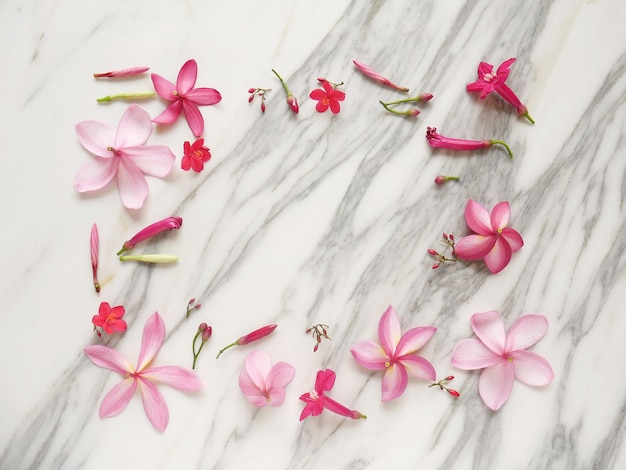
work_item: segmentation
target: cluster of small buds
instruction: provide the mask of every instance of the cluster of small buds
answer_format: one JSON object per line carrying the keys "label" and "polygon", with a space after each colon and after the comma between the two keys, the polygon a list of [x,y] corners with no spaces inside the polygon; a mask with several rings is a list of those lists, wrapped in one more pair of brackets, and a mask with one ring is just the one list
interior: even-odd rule
{"label": "cluster of small buds", "polygon": [[448,376],[443,379],[437,382],[432,383],[428,388],[432,387],[437,386],[442,390],[446,391],[452,396],[456,398],[460,397],[460,393],[457,391],[453,389],[446,387],[446,386],[450,381],[454,379],[454,376]]}
{"label": "cluster of small buds", "polygon": [[186,310],[186,319],[188,319],[189,315],[195,310],[201,308],[201,304],[199,303],[193,305],[197,299],[193,298],[189,300]]}
{"label": "cluster of small buds", "polygon": [[436,258],[437,262],[432,266],[432,269],[437,269],[442,263],[447,262],[456,262],[457,258],[455,252],[455,240],[453,234],[449,234],[445,233],[442,234],[443,238],[441,242],[451,248],[453,258],[449,258],[442,254],[431,248],[427,250],[430,255]]}
{"label": "cluster of small buds", "polygon": [[250,93],[249,100],[248,98],[249,103],[252,102],[257,94],[261,99],[261,111],[265,113],[266,107],[265,102],[266,98],[265,95],[271,91],[271,89],[259,88],[249,88],[247,93]]}
{"label": "cluster of small buds", "polygon": [[323,338],[331,340],[327,333],[329,326],[325,324],[316,324],[306,329],[306,334],[310,334],[316,339],[316,343],[313,349],[315,353],[318,349],[322,339]]}
{"label": "cluster of small buds", "polygon": [[[204,345],[210,338],[212,334],[212,327],[203,322],[199,325],[198,330],[195,335],[193,340],[192,347],[194,359],[193,360],[192,369],[195,369],[196,362]],[[200,339],[200,345],[196,351],[196,344],[198,339]]]}
{"label": "cluster of small buds", "polygon": [[418,109],[414,108],[404,111],[399,111],[391,107],[393,106],[406,103],[427,102],[433,98],[433,95],[429,93],[424,93],[414,97],[408,98],[390,102],[386,103],[382,101],[379,101],[382,106],[389,112],[393,114],[407,116],[411,117],[415,117],[421,113]]}

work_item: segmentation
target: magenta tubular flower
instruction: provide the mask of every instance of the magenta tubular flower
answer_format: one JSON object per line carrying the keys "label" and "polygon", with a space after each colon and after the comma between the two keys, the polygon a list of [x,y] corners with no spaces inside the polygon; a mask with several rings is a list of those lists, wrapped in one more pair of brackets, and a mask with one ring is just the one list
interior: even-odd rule
{"label": "magenta tubular flower", "polygon": [[330,108],[331,112],[337,115],[340,111],[340,102],[345,100],[345,92],[338,90],[328,81],[323,81],[322,84],[323,89],[315,89],[310,94],[310,98],[319,102],[316,105],[316,110],[321,113]]}
{"label": "magenta tubular flower", "polygon": [[118,373],[125,379],[109,391],[103,400],[100,407],[100,417],[104,418],[117,415],[125,409],[139,385],[146,414],[149,420],[158,431],[163,432],[167,427],[169,420],[169,412],[163,396],[159,391],[155,384],[166,384],[183,391],[194,391],[202,388],[203,384],[196,374],[179,366],[171,366],[149,367],[164,342],[165,330],[164,322],[157,311],[147,321],[143,331],[142,343],[137,366],[135,367],[117,351],[107,346],[95,345],[84,348],[84,352],[95,365]]}
{"label": "magenta tubular flower", "polygon": [[279,362],[273,365],[269,355],[260,351],[255,351],[248,354],[245,360],[243,369],[241,370],[239,378],[239,385],[242,392],[248,401],[256,407],[262,407],[267,405],[274,406],[281,406],[285,399],[285,388],[291,381],[295,374],[295,368],[291,365],[285,362]]}
{"label": "magenta tubular flower", "polygon": [[515,379],[531,386],[545,386],[554,380],[554,373],[546,358],[527,350],[539,341],[547,333],[548,321],[545,316],[533,314],[523,315],[517,320],[506,335],[500,312],[495,311],[473,314],[469,322],[477,338],[465,339],[458,343],[453,352],[451,363],[456,367],[466,370],[474,370],[483,369],[479,381],[479,394],[486,405],[495,412],[509,399]]}
{"label": "magenta tubular flower", "polygon": [[160,177],[166,176],[171,170],[175,157],[167,146],[159,145],[144,145],[152,133],[152,125],[148,113],[137,105],[130,105],[122,116],[116,132],[99,121],[85,121],[76,125],[77,136],[82,146],[96,158],[80,168],[74,179],[74,187],[79,193],[98,190],[106,186],[116,177],[120,197],[124,206],[130,209],[138,209],[142,207],[149,190],[144,174]]}
{"label": "magenta tubular flower", "polygon": [[138,66],[140,67],[133,67],[102,73],[95,73],[92,75],[96,78],[111,78],[126,77],[138,75],[143,73],[149,70],[149,67],[144,67]]}
{"label": "magenta tubular flower", "polygon": [[317,371],[316,380],[314,390],[300,396],[299,399],[305,402],[306,404],[300,416],[300,422],[309,416],[318,416],[326,409],[339,415],[353,419],[366,419],[367,417],[358,411],[349,409],[327,396],[325,392],[329,391],[333,388],[336,376],[335,372],[329,369]]}
{"label": "magenta tubular flower", "polygon": [[509,158],[513,159],[513,154],[509,146],[504,141],[496,140],[472,140],[453,138],[443,136],[438,133],[435,127],[427,127],[426,138],[431,147],[436,148],[445,148],[455,150],[463,150],[463,151],[489,148],[493,145],[498,144],[504,146],[508,153]]}
{"label": "magenta tubular flower", "polygon": [[191,58],[182,67],[178,75],[176,85],[156,74],[151,74],[151,78],[158,95],[172,103],[159,115],[152,121],[159,124],[173,124],[183,111],[190,128],[196,137],[200,137],[204,131],[204,120],[198,106],[214,105],[221,101],[221,94],[214,88],[194,88],[197,77],[197,62]]}
{"label": "magenta tubular flower", "polygon": [[494,274],[499,272],[507,266],[513,253],[521,249],[524,243],[520,234],[515,230],[508,227],[511,213],[509,203],[505,201],[496,204],[491,214],[480,204],[470,199],[466,206],[465,217],[468,227],[475,233],[462,238],[455,245],[455,254],[458,259],[471,260],[484,259],[487,268]]}
{"label": "magenta tubular flower", "polygon": [[245,345],[255,341],[259,340],[272,333],[276,329],[277,325],[276,324],[272,324],[260,328],[255,330],[248,334],[241,337],[234,342],[228,345],[219,351],[217,358],[226,350],[234,346]]}
{"label": "magenta tubular flower", "polygon": [[370,341],[361,341],[351,348],[351,352],[355,360],[362,366],[371,370],[384,370],[382,385],[382,401],[387,401],[397,398],[405,391],[408,381],[407,371],[418,377],[434,381],[436,376],[434,368],[431,363],[415,353],[427,344],[436,331],[436,327],[419,327],[413,328],[402,334],[399,319],[393,307],[389,306],[380,319],[378,329],[380,344]]}
{"label": "magenta tubular flower", "polygon": [[181,168],[186,171],[192,169],[196,172],[201,172],[204,168],[204,163],[208,162],[211,158],[210,149],[204,146],[204,139],[201,138],[196,140],[193,144],[187,141],[184,142],[184,154],[181,161]]}
{"label": "magenta tubular flower", "polygon": [[410,90],[408,88],[399,86],[393,83],[389,80],[374,70],[370,67],[356,60],[353,60],[354,65],[365,75],[375,81],[384,85],[403,92],[407,92]]}
{"label": "magenta tubular flower", "polygon": [[93,278],[93,282],[95,290],[98,294],[100,291],[100,286],[99,282],[97,278],[99,247],[99,238],[97,226],[95,223],[92,226],[90,241],[90,249],[92,270]]}
{"label": "magenta tubular flower", "polygon": [[182,226],[183,218],[176,216],[171,216],[150,225],[141,230],[129,240],[125,241],[122,248],[117,253],[118,256],[123,253],[135,247],[139,243],[157,235],[167,230],[178,229]]}
{"label": "magenta tubular flower", "polygon": [[112,334],[115,332],[121,332],[127,330],[127,323],[122,318],[125,313],[125,308],[122,306],[111,307],[109,303],[105,302],[102,302],[99,307],[99,314],[92,317],[92,322],[94,327],[100,327],[108,334]]}

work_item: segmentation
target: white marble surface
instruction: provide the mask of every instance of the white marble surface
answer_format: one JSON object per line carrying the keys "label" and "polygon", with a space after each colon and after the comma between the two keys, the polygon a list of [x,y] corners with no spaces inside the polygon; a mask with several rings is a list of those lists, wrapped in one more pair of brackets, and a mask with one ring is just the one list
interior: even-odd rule
{"label": "white marble surface", "polygon": [[[625,347],[626,137],[626,8],[621,0],[516,2],[502,1],[316,1],[219,2],[6,0],[0,3],[1,82],[0,93],[0,198],[3,207],[0,354],[2,361],[0,464],[1,469],[217,468],[303,468],[601,469],[626,468],[626,380],[622,363]],[[96,104],[95,98],[111,93],[151,88],[149,76],[117,81],[93,80],[92,73],[141,64],[171,80],[189,57],[199,62],[198,85],[218,88],[224,97],[219,105],[201,108],[206,124],[204,136],[214,156],[202,174],[184,173],[177,163],[167,179],[149,178],[150,196],[141,211],[124,210],[114,186],[94,194],[80,195],[71,187],[76,169],[90,158],[77,141],[74,124],[91,118],[115,125],[128,103]],[[156,360],[162,364],[191,365],[191,340],[200,320],[213,325],[214,333],[197,365],[205,389],[193,395],[162,387],[171,414],[168,429],[161,435],[147,421],[138,394],[119,417],[99,419],[98,405],[118,377],[89,363],[81,349],[98,341],[89,322],[101,301],[125,305],[130,329],[107,343],[135,359],[145,319],[158,309],[165,321],[168,337]],[[454,344],[471,335],[469,318],[474,312],[500,309],[508,326],[522,313],[541,313],[551,321],[547,336],[533,349],[550,360],[557,378],[541,390],[517,383],[509,402],[495,414],[482,404],[477,391],[477,373],[457,370],[449,364]],[[376,339],[376,322],[389,303],[399,312],[403,327],[434,324],[439,332],[422,352],[462,395],[457,401],[413,378],[402,398],[381,404],[380,376],[358,367],[348,350],[357,340]],[[489,207],[502,200],[510,200],[514,225],[526,242],[503,273],[491,275],[481,263],[460,263],[433,271],[426,250],[435,246],[442,231],[464,234],[463,208],[469,197]],[[257,348],[297,368],[283,407],[256,410],[240,394],[237,378],[247,352]],[[537,124],[531,127],[495,95],[482,102],[465,91],[481,59],[495,64],[517,56],[508,82],[527,105]],[[181,215],[184,227],[142,247],[137,251],[179,254],[177,265],[152,267],[120,263],[115,255],[122,242],[148,223],[170,215]],[[329,413],[299,423],[300,395],[312,388],[317,370],[328,367],[338,372],[333,398],[368,415],[368,420],[351,421]],[[415,120],[387,115],[377,102],[400,97],[359,75],[351,60],[366,61],[412,91],[436,95]],[[511,162],[498,147],[468,155],[430,149],[423,135],[428,125],[454,137],[506,139],[516,153]],[[319,76],[345,83],[346,100],[339,115],[318,114],[308,96]],[[275,322],[279,329],[262,343],[228,351],[216,362],[216,350],[255,327]],[[157,129],[149,143],[169,145],[179,159],[191,132],[182,118],[173,127]],[[100,227],[102,293],[93,292],[89,260],[89,231],[94,221]],[[300,101],[300,114],[292,115],[270,68],[279,69]],[[313,341],[303,331],[314,322],[329,323],[331,340],[312,353]],[[248,87],[272,87],[266,114],[247,102]],[[432,180],[438,173],[461,175],[462,182],[437,188]],[[195,296],[204,306],[185,322],[185,302]],[[153,117],[165,107],[163,100],[140,102]]]}

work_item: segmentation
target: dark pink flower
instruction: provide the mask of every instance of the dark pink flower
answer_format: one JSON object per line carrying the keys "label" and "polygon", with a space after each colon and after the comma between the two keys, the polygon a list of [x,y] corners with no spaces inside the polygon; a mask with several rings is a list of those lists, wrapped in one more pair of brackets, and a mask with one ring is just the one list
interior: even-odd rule
{"label": "dark pink flower", "polygon": [[513,154],[509,146],[504,141],[496,140],[472,140],[453,138],[443,136],[438,133],[435,127],[427,127],[426,138],[431,147],[436,148],[445,148],[455,150],[475,150],[488,148],[496,144],[504,146],[508,153],[510,158],[513,158]]}
{"label": "dark pink flower", "polygon": [[300,422],[309,416],[319,416],[325,408],[334,413],[353,419],[364,419],[368,417],[355,410],[351,410],[327,396],[325,392],[329,391],[333,388],[336,376],[335,372],[329,369],[317,371],[316,380],[314,390],[313,390],[302,395],[298,398],[306,403],[306,404],[300,416]]}
{"label": "dark pink flower", "polygon": [[214,88],[194,88],[197,77],[197,62],[191,58],[182,67],[178,75],[176,85],[154,73],[151,76],[157,94],[171,103],[160,115],[153,119],[153,122],[160,124],[172,124],[183,112],[191,130],[196,137],[200,137],[204,130],[204,120],[198,106],[214,105],[221,101],[221,94]]}
{"label": "dark pink flower", "polygon": [[276,329],[277,325],[275,324],[265,326],[253,331],[250,333],[239,338],[234,342],[228,345],[219,351],[217,358],[226,350],[234,346],[245,345],[263,338],[272,333]]}
{"label": "dark pink flower", "polygon": [[96,327],[100,327],[108,334],[112,334],[115,332],[121,332],[127,330],[127,323],[121,318],[125,315],[125,310],[123,306],[111,307],[108,302],[101,302],[98,315],[92,316],[92,322],[94,325],[94,330]]}
{"label": "dark pink flower", "polygon": [[119,255],[133,248],[137,244],[161,233],[167,230],[178,229],[182,226],[183,218],[176,216],[171,216],[149,225],[134,235],[131,239],[124,242],[122,249],[116,254]]}
{"label": "dark pink flower", "polygon": [[389,80],[374,70],[370,67],[356,60],[353,60],[354,65],[365,75],[370,78],[377,82],[390,87],[399,91],[408,92],[409,90],[408,88],[399,86],[393,83]]}
{"label": "dark pink flower", "polygon": [[319,112],[325,112],[329,107],[333,114],[338,114],[340,111],[340,102],[345,100],[345,92],[338,90],[329,81],[323,81],[322,84],[323,89],[315,89],[310,94],[310,98],[318,101],[315,109]]}
{"label": "dark pink flower", "polygon": [[184,154],[181,161],[181,168],[186,171],[192,169],[196,172],[201,172],[204,168],[204,163],[208,162],[211,158],[210,149],[204,146],[204,139],[202,138],[196,140],[192,145],[187,141],[184,142]]}

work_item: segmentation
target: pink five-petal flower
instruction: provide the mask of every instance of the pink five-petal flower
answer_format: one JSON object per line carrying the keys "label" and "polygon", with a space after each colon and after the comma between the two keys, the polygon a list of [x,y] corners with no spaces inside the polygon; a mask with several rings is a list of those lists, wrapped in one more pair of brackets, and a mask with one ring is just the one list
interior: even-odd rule
{"label": "pink five-petal flower", "polygon": [[281,406],[285,399],[285,387],[290,383],[294,376],[295,372],[295,368],[289,364],[284,362],[279,362],[273,365],[269,355],[260,351],[255,351],[248,354],[245,360],[243,369],[241,370],[239,378],[239,385],[242,392],[248,401],[256,407],[262,407],[266,405],[275,406]]}
{"label": "pink five-petal flower", "polygon": [[120,120],[117,132],[99,121],[85,121],[76,125],[77,137],[85,149],[96,157],[96,158],[79,169],[74,180],[74,188],[80,192],[94,191],[103,188],[116,176],[121,200],[125,207],[132,209],[141,208],[148,193],[148,187],[144,174],[163,178],[169,173],[176,157],[166,145],[144,145],[152,133],[152,126],[149,114],[135,103],[127,108]]}
{"label": "pink five-petal flower", "polygon": [[469,322],[477,338],[465,339],[458,343],[453,352],[451,363],[456,367],[466,370],[483,369],[479,381],[479,392],[482,399],[489,408],[496,411],[507,401],[510,396],[515,379],[532,386],[545,386],[554,380],[554,372],[546,359],[536,353],[527,350],[544,336],[548,327],[548,321],[544,315],[529,314],[521,316],[505,335],[503,320],[498,311],[473,314]]}
{"label": "pink five-petal flower", "polygon": [[108,302],[102,302],[99,307],[99,314],[92,317],[92,322],[95,327],[101,327],[108,334],[112,334],[115,332],[121,332],[127,330],[127,323],[122,318],[125,313],[125,308],[122,306],[111,307]]}
{"label": "pink five-petal flower", "polygon": [[462,238],[456,243],[455,252],[458,259],[473,260],[484,259],[488,269],[495,274],[504,269],[510,261],[512,253],[517,252],[524,244],[522,237],[516,230],[508,227],[511,213],[509,203],[505,201],[497,204],[490,215],[486,208],[470,199],[467,204],[465,212],[466,223],[474,233]]}
{"label": "pink five-petal flower", "polygon": [[157,311],[147,320],[143,333],[141,349],[137,367],[133,367],[131,363],[115,350],[107,346],[95,345],[84,348],[84,352],[95,365],[119,373],[124,379],[107,393],[100,406],[100,417],[103,418],[117,415],[126,408],[138,385],[140,389],[146,415],[156,429],[163,432],[167,426],[169,419],[169,412],[163,396],[156,387],[156,383],[164,383],[180,390],[193,391],[200,389],[203,385],[198,376],[192,372],[179,366],[172,366],[150,367],[151,363],[162,345],[165,334],[165,328],[164,323]]}
{"label": "pink five-petal flower", "polygon": [[181,161],[181,168],[186,171],[192,169],[196,172],[201,172],[204,168],[204,163],[208,162],[211,158],[210,149],[204,145],[204,139],[201,138],[196,140],[193,144],[187,141],[184,142],[184,154]]}
{"label": "pink five-petal flower", "polygon": [[157,94],[171,103],[160,115],[153,119],[153,122],[160,124],[173,124],[183,111],[190,128],[196,137],[200,137],[204,131],[204,120],[198,106],[214,105],[221,101],[221,94],[214,88],[194,88],[197,77],[197,62],[191,58],[181,68],[175,85],[154,72],[151,76]]}
{"label": "pink five-petal flower", "polygon": [[300,416],[300,422],[309,416],[318,416],[326,409],[339,415],[353,419],[368,418],[358,411],[349,409],[327,396],[325,392],[329,391],[333,388],[336,376],[335,372],[329,369],[317,371],[315,389],[302,395],[298,398],[306,403]]}
{"label": "pink five-petal flower", "polygon": [[317,101],[316,110],[321,113],[330,108],[331,112],[337,115],[340,111],[340,101],[344,101],[345,97],[345,92],[336,89],[332,84],[327,81],[323,81],[322,84],[323,89],[315,89],[310,94],[310,98]]}
{"label": "pink five-petal flower", "polygon": [[378,333],[380,344],[369,341],[362,341],[353,346],[350,351],[357,362],[362,366],[371,370],[384,370],[382,385],[382,401],[387,401],[397,398],[405,391],[408,381],[407,371],[418,377],[434,381],[436,376],[435,370],[431,363],[415,353],[421,348],[428,343],[436,331],[436,327],[419,327],[413,328],[402,334],[399,318],[393,307],[389,306],[379,320]]}

